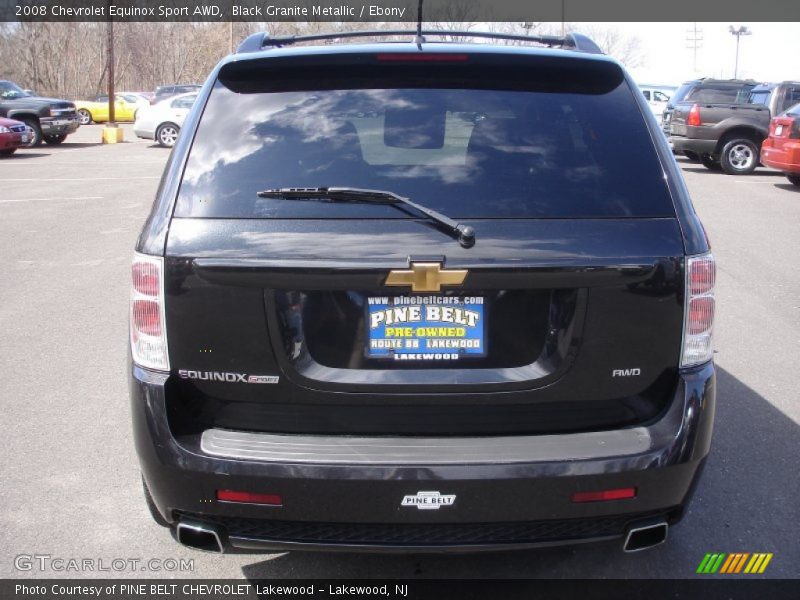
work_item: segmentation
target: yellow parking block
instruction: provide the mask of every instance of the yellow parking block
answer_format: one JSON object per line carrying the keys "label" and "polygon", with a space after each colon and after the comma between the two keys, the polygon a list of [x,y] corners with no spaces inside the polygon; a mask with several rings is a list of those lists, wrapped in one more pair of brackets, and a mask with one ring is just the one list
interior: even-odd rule
{"label": "yellow parking block", "polygon": [[123,129],[118,127],[103,127],[102,132],[101,140],[103,144],[110,144],[119,143],[123,141]]}

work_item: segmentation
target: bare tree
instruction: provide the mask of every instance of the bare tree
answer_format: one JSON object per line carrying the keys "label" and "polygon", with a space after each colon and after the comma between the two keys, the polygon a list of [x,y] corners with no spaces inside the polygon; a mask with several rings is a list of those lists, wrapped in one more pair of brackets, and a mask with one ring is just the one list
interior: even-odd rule
{"label": "bare tree", "polygon": [[566,26],[567,31],[576,31],[588,36],[602,49],[604,53],[614,58],[628,68],[634,68],[643,65],[645,61],[641,41],[637,36],[627,35],[615,27],[599,25],[580,25],[569,23]]}

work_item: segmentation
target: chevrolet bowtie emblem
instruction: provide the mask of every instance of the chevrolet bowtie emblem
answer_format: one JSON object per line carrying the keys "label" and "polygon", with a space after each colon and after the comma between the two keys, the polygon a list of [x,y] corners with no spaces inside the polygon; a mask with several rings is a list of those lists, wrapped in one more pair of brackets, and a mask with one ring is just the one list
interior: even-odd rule
{"label": "chevrolet bowtie emblem", "polygon": [[451,286],[462,284],[468,274],[468,270],[442,270],[440,263],[412,263],[410,269],[390,271],[385,282],[385,286],[411,286],[412,292],[439,292],[443,285]]}

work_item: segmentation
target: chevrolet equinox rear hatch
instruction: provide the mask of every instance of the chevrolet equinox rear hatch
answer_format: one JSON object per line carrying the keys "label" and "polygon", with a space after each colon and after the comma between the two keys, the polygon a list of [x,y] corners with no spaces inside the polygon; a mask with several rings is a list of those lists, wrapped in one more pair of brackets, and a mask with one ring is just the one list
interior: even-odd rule
{"label": "chevrolet equinox rear hatch", "polygon": [[[683,243],[668,186],[634,90],[615,63],[555,52],[546,56],[505,53],[500,63],[490,51],[468,53],[368,53],[356,51],[231,62],[223,67],[207,100],[189,152],[165,247],[165,315],[173,389],[167,409],[176,434],[195,434],[214,427],[257,432],[396,435],[480,435],[574,432],[624,427],[654,419],[673,396],[678,375],[683,317]],[[475,239],[462,241],[447,222],[472,229]]]}

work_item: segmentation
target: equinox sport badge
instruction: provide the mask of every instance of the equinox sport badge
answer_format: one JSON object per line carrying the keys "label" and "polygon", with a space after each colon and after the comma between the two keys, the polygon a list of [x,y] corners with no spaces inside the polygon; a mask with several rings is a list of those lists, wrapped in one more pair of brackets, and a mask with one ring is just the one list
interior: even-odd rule
{"label": "equinox sport badge", "polygon": [[183,379],[214,381],[233,383],[268,384],[275,384],[279,382],[279,376],[263,375],[249,375],[241,373],[206,371],[184,370],[183,369],[178,371],[179,377]]}
{"label": "equinox sport badge", "polygon": [[448,495],[442,495],[437,491],[421,491],[414,495],[408,495],[404,496],[400,506],[407,507],[415,506],[421,510],[437,510],[442,506],[450,506],[454,504],[456,498],[456,494]]}

